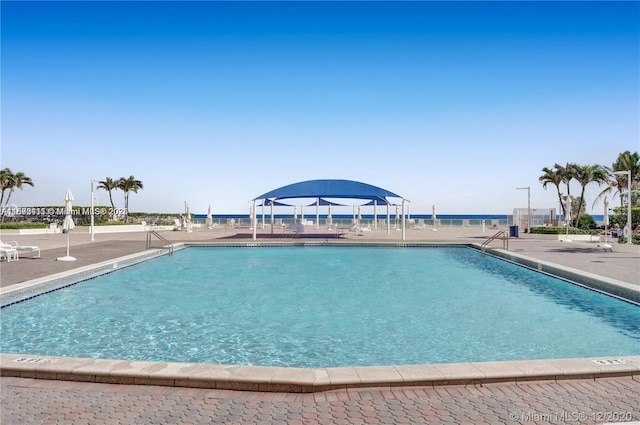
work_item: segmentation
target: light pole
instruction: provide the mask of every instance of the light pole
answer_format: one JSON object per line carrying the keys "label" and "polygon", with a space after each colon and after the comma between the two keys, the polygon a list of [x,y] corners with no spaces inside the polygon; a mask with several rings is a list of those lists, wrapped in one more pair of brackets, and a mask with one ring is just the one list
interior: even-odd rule
{"label": "light pole", "polygon": [[613,174],[618,175],[623,175],[627,174],[627,223],[626,228],[627,230],[625,235],[627,244],[631,244],[632,231],[631,208],[632,199],[631,198],[631,169],[626,171],[614,171]]}
{"label": "light pole", "polygon": [[528,199],[527,218],[527,233],[530,234],[531,224],[531,217],[530,196],[530,186],[526,186],[528,187],[519,187],[515,189],[518,190],[524,190],[526,189],[528,193]]}
{"label": "light pole", "polygon": [[565,242],[571,242],[568,235],[569,235],[569,228],[571,223],[572,211],[572,200],[570,196],[571,195],[563,195],[564,201],[564,206],[565,212],[564,216],[565,220],[566,232]]}
{"label": "light pole", "polygon": [[91,213],[90,222],[90,233],[91,237],[90,240],[94,242],[94,212],[95,214],[94,207],[94,182],[98,182],[98,180],[92,179],[91,180],[91,202],[90,215]]}

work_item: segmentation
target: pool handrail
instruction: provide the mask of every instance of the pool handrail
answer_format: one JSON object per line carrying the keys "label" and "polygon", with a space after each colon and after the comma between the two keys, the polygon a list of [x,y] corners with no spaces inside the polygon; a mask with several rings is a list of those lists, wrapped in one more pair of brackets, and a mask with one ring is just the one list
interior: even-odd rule
{"label": "pool handrail", "polygon": [[169,252],[168,254],[170,257],[173,253],[173,244],[170,242],[156,231],[154,230],[150,230],[147,232],[146,247],[147,250],[151,248],[151,237],[152,235],[156,237],[166,244],[161,248],[169,247],[168,248]]}
{"label": "pool handrail", "polygon": [[508,243],[509,235],[506,231],[502,230],[500,230],[495,234],[487,239],[486,241],[482,243],[481,247],[481,251],[484,255],[487,245],[491,242],[496,239],[497,239],[502,236],[503,246],[503,250],[509,251],[508,250]]}

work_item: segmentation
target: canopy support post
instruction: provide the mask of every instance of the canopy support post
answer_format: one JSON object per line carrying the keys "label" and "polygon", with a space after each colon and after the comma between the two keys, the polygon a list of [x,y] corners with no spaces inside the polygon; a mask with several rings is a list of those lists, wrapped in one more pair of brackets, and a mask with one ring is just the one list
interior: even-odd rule
{"label": "canopy support post", "polygon": [[405,205],[405,199],[402,199],[402,240],[405,241],[406,239],[406,224]]}
{"label": "canopy support post", "polygon": [[254,241],[257,240],[257,225],[256,204],[256,200],[253,200],[252,213],[252,237]]}
{"label": "canopy support post", "polygon": [[387,223],[387,235],[390,235],[390,217],[389,204],[388,199],[386,203],[387,215],[386,221]]}
{"label": "canopy support post", "polygon": [[373,225],[374,230],[377,230],[377,200],[374,200],[374,227]]}

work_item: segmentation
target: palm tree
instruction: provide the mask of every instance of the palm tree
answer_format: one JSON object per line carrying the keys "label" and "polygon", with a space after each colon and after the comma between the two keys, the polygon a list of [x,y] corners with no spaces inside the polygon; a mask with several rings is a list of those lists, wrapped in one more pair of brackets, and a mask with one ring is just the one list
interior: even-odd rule
{"label": "palm tree", "polygon": [[636,152],[625,151],[619,155],[615,163],[610,167],[604,167],[608,174],[608,186],[595,198],[594,205],[606,194],[612,192],[615,187],[616,190],[612,196],[618,195],[622,207],[625,203],[620,189],[627,188],[627,174],[619,175],[612,173],[615,171],[626,171],[631,170],[631,175],[632,205],[638,204],[638,197],[633,192],[637,193],[640,186],[640,155]]}
{"label": "palm tree", "polygon": [[119,179],[118,184],[118,188],[124,191],[125,195],[125,221],[128,221],[128,210],[129,192],[137,193],[139,189],[143,189],[143,184],[141,180],[136,180],[134,176],[130,176],[129,178],[125,179],[124,177]]}
{"label": "palm tree", "polygon": [[563,201],[561,192],[560,185],[563,181],[562,177],[560,173],[557,168],[553,170],[547,167],[545,167],[541,170],[545,173],[539,177],[539,180],[542,184],[544,189],[547,189],[548,184],[552,184],[556,187],[558,199],[562,209],[563,216],[566,216],[565,205]]}
{"label": "palm tree", "polygon": [[2,205],[5,193],[6,190],[10,190],[13,186],[13,174],[9,168],[5,168],[0,171],[0,187],[1,191],[0,200],[0,205]]}
{"label": "palm tree", "polygon": [[568,163],[564,166],[557,164],[554,165],[561,177],[562,181],[566,186],[567,190],[567,195],[570,196],[570,183],[575,177],[575,168],[576,164],[572,163]]}
{"label": "palm tree", "polygon": [[112,209],[112,214],[116,215],[115,214],[115,207],[112,196],[112,191],[119,188],[119,180],[115,180],[107,176],[104,180],[98,182],[97,189],[102,189],[108,191],[110,201]]}
{"label": "palm tree", "polygon": [[600,185],[608,181],[608,172],[600,165],[581,165],[573,164],[573,179],[578,181],[581,187],[581,194],[577,205],[576,218],[579,220],[585,200],[584,198],[585,190],[587,185],[594,182]]}
{"label": "palm tree", "polygon": [[10,169],[6,168],[2,171],[2,176],[0,177],[2,180],[2,195],[0,201],[4,198],[4,191],[8,189],[9,191],[7,198],[4,204],[5,206],[8,205],[12,194],[13,194],[15,189],[20,189],[21,191],[24,185],[29,185],[33,187],[34,184],[31,178],[27,176],[22,172],[18,172],[15,174],[11,173]]}
{"label": "palm tree", "polygon": [[[543,185],[546,190],[547,185],[551,184],[556,185],[558,197],[562,210],[563,216],[567,216],[564,199],[565,196],[570,196],[570,182],[574,177],[574,164],[568,162],[565,167],[557,163],[556,163],[553,170],[545,166],[542,170],[545,174],[539,177],[539,180]],[[560,186],[562,184],[566,185],[567,194],[563,195]],[[571,216],[567,219],[571,222]]]}
{"label": "palm tree", "polygon": [[[612,166],[612,171],[627,171],[631,170],[631,192],[638,191],[640,184],[640,156],[637,151],[632,154],[630,151],[625,151],[619,155],[616,161]],[[615,177],[619,194],[622,188],[628,187],[627,175],[614,175]],[[632,196],[632,206],[634,201],[632,194],[627,194],[627,196]],[[621,205],[623,205],[622,195],[620,197]]]}

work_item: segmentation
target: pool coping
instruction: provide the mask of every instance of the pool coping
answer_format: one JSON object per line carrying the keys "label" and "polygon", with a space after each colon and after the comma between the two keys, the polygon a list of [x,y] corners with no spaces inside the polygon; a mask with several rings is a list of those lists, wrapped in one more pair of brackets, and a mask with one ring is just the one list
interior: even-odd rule
{"label": "pool coping", "polygon": [[304,393],[353,388],[413,386],[430,387],[457,385],[479,385],[491,383],[519,383],[535,381],[557,381],[573,379],[593,380],[624,376],[640,379],[640,356],[600,357],[573,359],[558,359],[411,365],[354,367],[306,368],[165,362],[135,361],[7,354],[1,353],[0,358],[0,376],[99,383],[164,386],[270,392],[287,392]]}
{"label": "pool coping", "polygon": [[[0,376],[103,383],[166,386],[253,391],[306,393],[339,389],[374,387],[472,385],[503,382],[557,381],[571,379],[586,379],[590,380],[626,376],[640,379],[640,356],[620,356],[460,363],[314,368],[305,368],[191,363],[139,361],[81,358],[0,353]],[[2,288],[0,294],[4,306],[89,279],[103,274],[166,254],[166,250],[154,249]],[[640,290],[626,283],[498,249],[489,249],[491,254],[512,262],[566,279],[602,292],[611,289],[618,292],[613,295],[625,298],[630,295],[640,300]],[[178,250],[191,246],[242,247],[285,246],[314,246],[328,244],[311,242],[261,243],[175,243],[173,249]],[[336,246],[367,245],[415,247],[452,246],[480,248],[479,244],[443,243],[353,243],[330,244]]]}

